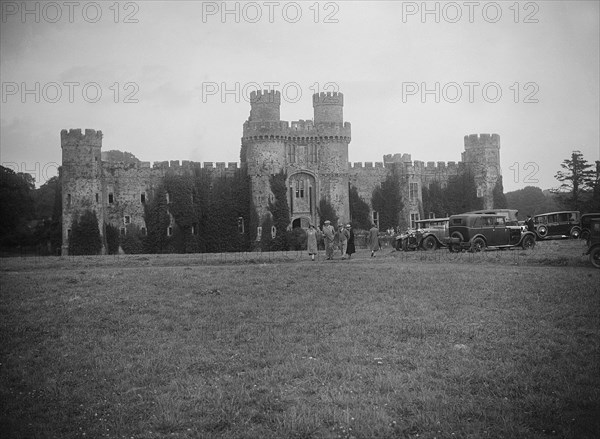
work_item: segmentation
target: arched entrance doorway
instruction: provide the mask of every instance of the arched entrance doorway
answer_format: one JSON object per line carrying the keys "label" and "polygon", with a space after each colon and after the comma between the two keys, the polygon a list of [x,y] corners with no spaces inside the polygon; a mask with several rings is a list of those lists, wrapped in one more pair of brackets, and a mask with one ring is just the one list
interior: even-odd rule
{"label": "arched entrance doorway", "polygon": [[288,182],[289,191],[288,198],[290,210],[290,216],[293,218],[292,223],[292,228],[301,227],[306,229],[311,222],[315,223],[316,217],[316,182],[315,178],[312,174],[305,171],[301,171],[294,174],[289,177]]}

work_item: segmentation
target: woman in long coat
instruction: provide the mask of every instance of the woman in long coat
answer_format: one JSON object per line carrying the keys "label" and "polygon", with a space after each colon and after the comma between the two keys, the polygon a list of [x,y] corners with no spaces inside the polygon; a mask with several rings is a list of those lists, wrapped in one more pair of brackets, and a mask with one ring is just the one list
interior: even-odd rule
{"label": "woman in long coat", "polygon": [[307,233],[307,247],[308,253],[311,257],[311,260],[315,261],[315,256],[318,252],[317,239],[317,232],[314,225],[310,224]]}
{"label": "woman in long coat", "polygon": [[346,228],[349,233],[349,238],[348,238],[346,254],[347,254],[349,259],[350,259],[352,254],[356,253],[354,238],[354,234],[352,229],[351,224],[347,224]]}

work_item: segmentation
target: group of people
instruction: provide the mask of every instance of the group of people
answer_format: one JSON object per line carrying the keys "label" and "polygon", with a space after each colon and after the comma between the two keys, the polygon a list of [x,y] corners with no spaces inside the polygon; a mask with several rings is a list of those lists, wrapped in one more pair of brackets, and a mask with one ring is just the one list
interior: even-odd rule
{"label": "group of people", "polygon": [[[313,261],[318,252],[318,237],[322,234],[324,240],[326,257],[327,260],[332,260],[335,252],[336,242],[343,259],[349,258],[356,252],[355,243],[355,239],[351,224],[344,225],[340,224],[337,231],[331,224],[331,220],[326,220],[321,231],[310,223],[307,233],[307,247],[308,253]],[[374,224],[369,231],[368,240],[371,251],[371,257],[375,257],[375,252],[381,248],[378,235],[379,235],[379,230]]]}

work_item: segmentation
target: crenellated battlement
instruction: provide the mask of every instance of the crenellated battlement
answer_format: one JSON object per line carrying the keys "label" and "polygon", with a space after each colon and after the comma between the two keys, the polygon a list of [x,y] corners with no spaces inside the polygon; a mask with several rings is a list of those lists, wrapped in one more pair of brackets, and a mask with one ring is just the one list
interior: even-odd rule
{"label": "crenellated battlement", "polygon": [[281,95],[280,91],[270,90],[259,90],[257,91],[252,91],[250,94],[250,103],[253,104],[262,103],[277,104],[281,104]]}
{"label": "crenellated battlement", "polygon": [[321,92],[313,94],[313,106],[322,105],[339,105],[343,106],[344,102],[344,98],[343,93],[339,92]]}
{"label": "crenellated battlement", "polygon": [[70,130],[63,129],[61,132],[61,146],[78,146],[83,144],[91,146],[102,147],[102,140],[103,136],[102,131],[99,130],[97,131],[93,129],[85,129],[85,132],[83,134],[81,129],[68,129]]}
{"label": "crenellated battlement", "polygon": [[497,134],[471,134],[464,136],[464,144],[465,150],[477,148],[482,148],[489,147],[500,148],[500,136]]}
{"label": "crenellated battlement", "polygon": [[[241,168],[238,162],[199,162],[184,160],[180,162],[178,159],[173,161],[161,161],[153,162],[152,169],[175,170],[185,170],[202,169],[213,170],[211,169],[233,171]],[[148,165],[143,167],[149,167]]]}
{"label": "crenellated battlement", "polygon": [[329,122],[325,122],[314,124],[312,120],[300,120],[298,121],[292,121],[291,125],[286,121],[273,122],[251,121],[245,121],[243,128],[243,140],[294,140],[300,138],[310,142],[316,141],[341,139],[349,142],[351,138],[351,124],[348,122],[343,123]]}

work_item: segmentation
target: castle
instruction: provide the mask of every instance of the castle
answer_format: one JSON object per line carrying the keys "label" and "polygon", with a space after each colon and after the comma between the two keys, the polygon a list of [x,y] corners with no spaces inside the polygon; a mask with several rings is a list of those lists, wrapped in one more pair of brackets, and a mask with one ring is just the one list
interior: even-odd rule
{"label": "castle", "polygon": [[[348,163],[348,149],[351,138],[351,124],[343,120],[343,93],[321,93],[313,95],[313,120],[280,121],[281,94],[277,91],[259,91],[250,93],[250,118],[244,123],[241,144],[241,167],[250,175],[253,202],[260,220],[268,214],[268,202],[271,196],[269,176],[283,171],[287,175],[288,201],[292,227],[307,227],[309,223],[318,224],[320,219],[317,208],[321,199],[328,200],[342,222],[350,221],[349,196],[349,185],[356,187],[361,198],[370,204],[372,191],[384,181],[393,167],[399,171],[404,208],[400,215],[402,227],[406,227],[418,219],[428,217],[422,206],[422,189],[435,180],[445,185],[450,177],[468,167],[474,176],[477,187],[477,196],[483,199],[484,209],[493,208],[493,189],[500,175],[499,147],[501,142],[497,134],[468,135],[464,139],[464,150],[461,162],[430,162],[412,161],[409,154],[384,155],[383,162]],[[134,224],[144,233],[144,203],[168,173],[186,175],[201,167],[212,175],[234,174],[239,166],[234,162],[201,163],[188,161],[155,162],[151,167],[149,162],[126,163],[102,160],[102,132],[87,128],[83,134],[80,129],[61,130],[63,218],[63,254],[67,254],[73,215],[88,209],[95,211],[100,225],[111,224],[124,231],[127,225]],[[372,211],[373,218],[377,220],[377,213]]]}

